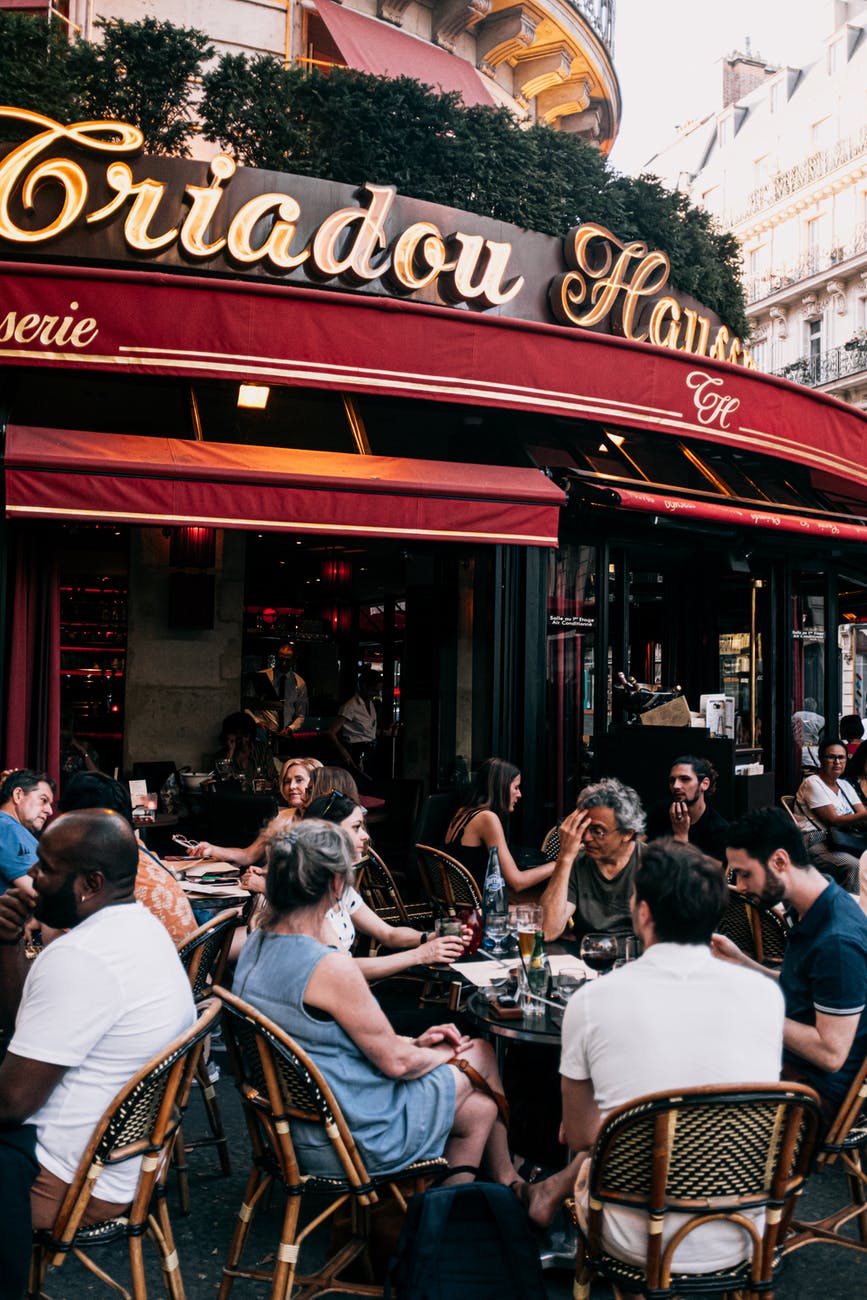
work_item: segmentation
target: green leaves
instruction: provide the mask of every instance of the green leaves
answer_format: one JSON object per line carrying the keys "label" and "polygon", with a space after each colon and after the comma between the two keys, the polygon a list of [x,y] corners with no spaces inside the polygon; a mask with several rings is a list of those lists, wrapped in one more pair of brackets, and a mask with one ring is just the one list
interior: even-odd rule
{"label": "green leaves", "polygon": [[100,21],[101,42],[68,44],[59,23],[0,10],[0,94],[6,103],[31,108],[66,122],[82,118],[116,117],[142,129],[147,152],[183,154],[197,129],[246,166],[311,175],[352,184],[394,184],[400,193],[489,217],[560,238],[579,222],[592,221],[607,227],[621,240],[640,239],[670,256],[672,284],[714,311],[742,338],[748,333],[739,274],[740,251],[735,237],[717,230],[709,217],[652,177],[627,178],[613,171],[599,152],[570,135],[542,124],[522,127],[506,108],[465,107],[456,93],[441,94],[408,78],[382,79],[344,68],[308,72],[267,56],[223,55],[201,76],[214,51],[204,33],[147,17],[139,22]]}

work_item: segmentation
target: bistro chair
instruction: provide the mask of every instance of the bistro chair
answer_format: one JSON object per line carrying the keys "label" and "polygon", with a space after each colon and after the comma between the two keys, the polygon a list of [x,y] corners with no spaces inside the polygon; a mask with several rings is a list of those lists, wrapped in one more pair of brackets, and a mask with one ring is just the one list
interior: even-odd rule
{"label": "bistro chair", "polygon": [[415,846],[423,889],[435,913],[450,914],[462,908],[477,908],[481,912],[482,904],[480,890],[470,872],[457,860],[441,850],[418,842]]}
{"label": "bistro chair", "polygon": [[[166,1294],[174,1300],[183,1300],[184,1291],[165,1193],[165,1179],[185,1100],[206,1039],[220,1013],[219,1000],[214,997],[198,1004],[196,1023],[143,1067],[112,1101],[97,1125],[50,1229],[35,1233],[27,1296],[35,1300],[42,1296],[47,1267],[61,1267],[71,1253],[95,1276],[129,1300],[131,1293],[108,1275],[88,1254],[94,1248],[124,1238],[128,1244],[133,1300],[147,1300],[142,1238],[149,1237],[158,1252]],[[118,1218],[87,1226],[80,1226],[101,1170],[135,1157],[143,1157],[134,1199],[128,1211]]]}
{"label": "bistro chair", "polygon": [[[586,1228],[579,1221],[574,1300],[589,1300],[593,1278],[603,1279],[628,1292],[640,1291],[649,1300],[668,1300],[673,1296],[720,1295],[730,1292],[771,1297],[783,1239],[811,1165],[821,1116],[816,1093],[797,1084],[779,1084],[689,1088],[676,1095],[653,1093],[616,1109],[605,1119],[591,1158]],[[672,1257],[684,1238],[701,1224],[726,1221],[743,1229],[744,1261],[713,1273],[691,1274],[672,1271]],[[623,1262],[603,1246],[603,1213],[620,1207],[644,1213],[648,1219],[646,1254],[641,1264]],[[755,1218],[764,1210],[764,1224]]]}
{"label": "bistro chair", "polygon": [[720,933],[730,938],[740,950],[763,966],[775,969],[782,965],[788,937],[785,921],[778,913],[755,902],[739,892],[733,886],[728,886],[727,904],[718,928]]}
{"label": "bistro chair", "polygon": [[[821,1219],[812,1221],[792,1221],[792,1234],[784,1244],[785,1255],[810,1244],[834,1244],[867,1253],[867,1174],[861,1162],[867,1141],[867,1115],[863,1112],[867,1095],[867,1056],[864,1061],[831,1125],[820,1144],[815,1163],[816,1172],[820,1174],[839,1159],[846,1172],[850,1199],[845,1205]],[[841,1229],[852,1220],[856,1221],[860,1240],[841,1235]]]}
{"label": "bistro chair", "polygon": [[393,876],[383,859],[372,848],[368,848],[368,854],[359,866],[356,887],[364,901],[381,919],[391,925],[428,929],[433,923],[433,911],[429,902],[409,903],[404,901]]}
{"label": "bistro chair", "polygon": [[[178,946],[178,955],[187,973],[196,1002],[207,996],[223,975],[232,941],[240,919],[238,909],[223,911],[201,926]],[[177,1176],[181,1213],[187,1215],[190,1211],[189,1176],[186,1157],[189,1152],[204,1146],[216,1146],[221,1174],[225,1176],[232,1174],[228,1146],[214,1084],[209,1077],[207,1065],[203,1053],[197,1063],[195,1078],[199,1086],[211,1135],[187,1140],[179,1128],[173,1161]]]}
{"label": "bistro chair", "polygon": [[[406,1196],[422,1189],[448,1166],[441,1157],[384,1177],[369,1174],[331,1090],[310,1057],[294,1040],[260,1012],[223,989],[216,990],[224,1006],[224,1029],[230,1061],[242,1099],[252,1150],[252,1166],[223,1272],[218,1300],[227,1300],[236,1277],[269,1281],[273,1300],[289,1297],[297,1285],[306,1298],[326,1293],[383,1296],[382,1286],[340,1279],[340,1275],[351,1262],[367,1254],[370,1210],[385,1195],[405,1212]],[[241,1267],[241,1258],[254,1214],[276,1183],[288,1194],[272,1268]],[[292,1139],[291,1120],[321,1125],[344,1174],[331,1178],[304,1173]],[[309,1235],[346,1205],[351,1211],[350,1236],[328,1252],[328,1257],[313,1274],[299,1274],[300,1253]],[[302,1229],[299,1225],[306,1196],[315,1195],[316,1214]]]}

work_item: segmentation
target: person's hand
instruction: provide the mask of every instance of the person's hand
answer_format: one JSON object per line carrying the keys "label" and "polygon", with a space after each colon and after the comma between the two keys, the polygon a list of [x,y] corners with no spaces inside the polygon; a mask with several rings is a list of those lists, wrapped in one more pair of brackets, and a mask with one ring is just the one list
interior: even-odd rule
{"label": "person's hand", "polygon": [[445,1046],[456,1054],[469,1048],[472,1040],[469,1036],[462,1034],[455,1024],[445,1024],[431,1027],[414,1040],[416,1046],[426,1048]]}
{"label": "person's hand", "polygon": [[464,940],[459,936],[436,936],[418,947],[417,951],[418,959],[421,964],[447,963],[458,960],[464,954]]}
{"label": "person's hand", "polygon": [[565,817],[559,827],[559,834],[561,853],[564,857],[574,859],[581,850],[584,835],[591,819],[591,811],[576,808]]}
{"label": "person's hand", "polygon": [[263,894],[265,890],[266,871],[258,867],[250,867],[240,878],[240,885],[251,892]]}
{"label": "person's hand", "polygon": [[688,842],[688,835],[690,823],[687,803],[676,800],[671,805],[669,813],[673,837],[683,842]]}
{"label": "person's hand", "polygon": [[200,841],[187,849],[187,855],[196,858],[205,858],[213,856],[213,846],[209,843],[205,841]]}
{"label": "person's hand", "polygon": [[37,899],[33,892],[20,885],[12,885],[0,898],[0,943],[14,944],[22,937],[27,923],[33,915]]}
{"label": "person's hand", "polygon": [[714,956],[722,960],[742,964],[744,955],[731,939],[719,933],[713,933],[711,940],[711,951]]}

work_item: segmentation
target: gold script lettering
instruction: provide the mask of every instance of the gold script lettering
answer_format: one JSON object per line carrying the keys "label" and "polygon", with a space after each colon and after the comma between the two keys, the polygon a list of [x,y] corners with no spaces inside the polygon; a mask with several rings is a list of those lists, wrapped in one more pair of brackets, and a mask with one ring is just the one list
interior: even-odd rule
{"label": "gold script lettering", "polygon": [[[662,297],[654,306],[648,326],[648,342],[674,350],[677,348],[680,329],[681,308],[679,304],[675,299],[668,297]],[[664,322],[669,315],[671,319],[667,331],[663,334]]]}
{"label": "gold script lettering", "polygon": [[[15,189],[39,155],[61,138],[86,149],[112,153],[129,153],[141,148],[143,137],[138,129],[128,124],[112,121],[82,121],[66,127],[45,116],[25,109],[4,108],[1,116],[15,119],[43,129],[9,153],[0,165],[0,237],[14,242],[28,244],[47,241],[69,227],[81,213],[87,198],[88,186],[83,170],[71,159],[47,159],[28,173],[22,183],[21,200],[26,210],[32,211],[37,189],[49,180],[60,186],[63,202],[55,218],[39,230],[26,230],[17,225],[10,214],[9,205]],[[121,139],[102,139],[107,134]]]}
{"label": "gold script lettering", "polygon": [[[450,237],[449,243],[456,243],[460,249],[452,271],[445,267],[439,288],[442,296],[453,301],[480,301],[486,308],[510,301],[519,293],[524,283],[523,277],[517,277],[507,286],[501,287],[512,245],[486,240],[481,236],[457,232]],[[483,268],[479,274],[480,262]]]}
{"label": "gold script lettering", "polygon": [[163,197],[165,185],[149,179],[133,182],[131,168],[126,163],[118,162],[107,167],[106,178],[109,184],[116,192],[116,197],[101,209],[89,214],[86,219],[88,223],[95,223],[106,219],[114,214],[129,197],[133,195],[133,202],[124,224],[124,235],[128,244],[137,251],[152,252],[162,249],[173,243],[177,237],[177,228],[173,227],[159,236],[152,236],[148,233],[150,224]]}
{"label": "gold script lettering", "polygon": [[208,187],[188,185],[185,192],[192,200],[190,210],[181,227],[180,242],[185,251],[192,257],[210,257],[226,246],[226,238],[220,238],[211,243],[205,243],[206,232],[223,197],[222,184],[234,175],[237,166],[230,157],[224,154],[218,154],[211,161],[209,167],[212,179]]}
{"label": "gold script lettering", "polygon": [[[251,264],[266,258],[278,269],[288,269],[302,264],[309,256],[309,250],[303,250],[297,254],[291,254],[289,250],[296,233],[296,224],[301,214],[300,206],[293,197],[273,194],[266,194],[250,200],[240,208],[232,220],[228,231],[227,244],[229,255],[241,264]],[[276,211],[277,216],[266,239],[257,249],[251,243],[255,225],[272,210]]]}
{"label": "gold script lettering", "polygon": [[[67,314],[62,319],[52,315],[39,316],[29,313],[20,317],[14,312],[8,312],[0,322],[0,344],[12,340],[19,342],[30,342],[38,340],[41,344],[63,346],[70,342],[73,347],[84,348],[95,339],[98,333],[96,321],[89,317],[76,318]],[[69,304],[70,311],[78,311],[79,303],[74,301]]]}
{"label": "gold script lettering", "polygon": [[[374,266],[370,260],[376,252],[388,247],[383,225],[394,201],[396,191],[394,186],[380,186],[366,183],[362,188],[371,195],[371,203],[368,209],[344,208],[332,213],[319,227],[314,237],[312,247],[312,260],[315,270],[327,278],[339,276],[348,283],[358,285],[375,280],[386,270],[390,260],[386,257]],[[357,227],[344,250],[340,248],[353,226]]]}
{"label": "gold script lettering", "polygon": [[439,229],[431,222],[418,222],[406,229],[396,240],[392,253],[392,264],[389,277],[398,289],[413,291],[420,289],[432,282],[448,264],[446,249]]}

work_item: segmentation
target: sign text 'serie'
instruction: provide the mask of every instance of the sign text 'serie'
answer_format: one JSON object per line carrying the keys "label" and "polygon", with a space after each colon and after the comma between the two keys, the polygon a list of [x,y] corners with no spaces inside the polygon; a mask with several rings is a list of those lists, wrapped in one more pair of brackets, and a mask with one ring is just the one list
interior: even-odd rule
{"label": "sign text 'serie'", "polygon": [[[164,181],[136,175],[126,158],[141,152],[144,137],[136,127],[119,121],[85,121],[66,126],[30,110],[0,107],[0,139],[3,118],[32,126],[34,134],[0,158],[0,243],[37,251],[75,229],[96,232],[110,222],[121,222],[125,254],[137,262],[171,253],[206,270],[218,260],[243,272],[256,268],[281,279],[298,271],[316,285],[336,281],[350,288],[372,287],[399,298],[434,291],[441,302],[484,310],[509,306],[509,315],[524,317],[519,301],[527,276],[510,273],[513,243],[459,230],[445,231],[429,218],[402,224],[394,221],[396,187],[366,183],[357,191],[362,202],[320,214],[303,213],[298,199],[288,192],[258,192],[233,207],[231,189],[237,166],[227,154],[218,154],[208,164],[208,184],[186,183],[180,205]],[[602,226],[585,223],[571,230],[562,245],[567,270],[549,281],[546,297],[555,320],[564,325],[620,334],[628,339],[753,367],[749,351],[720,324],[712,340],[710,320],[668,293],[669,258],[637,241],[624,244]],[[97,190],[91,170],[71,156],[56,156],[57,146],[65,142],[70,153],[106,162]]]}

